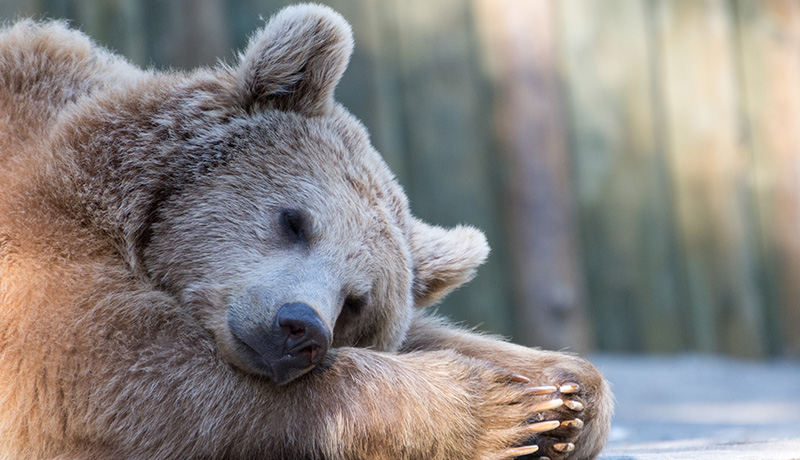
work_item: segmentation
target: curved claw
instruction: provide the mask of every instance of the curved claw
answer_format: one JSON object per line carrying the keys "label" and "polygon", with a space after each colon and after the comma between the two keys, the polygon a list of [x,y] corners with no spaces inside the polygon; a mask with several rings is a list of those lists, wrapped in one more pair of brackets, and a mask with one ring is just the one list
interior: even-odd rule
{"label": "curved claw", "polygon": [[522,375],[518,374],[513,374],[509,376],[510,381],[520,383],[530,383],[531,381],[530,379]]}
{"label": "curved claw", "polygon": [[568,420],[561,422],[561,426],[568,428],[582,429],[584,426],[584,422],[580,419],[575,418],[577,419],[569,420]]}
{"label": "curved claw", "polygon": [[543,386],[539,386],[525,389],[525,393],[535,395],[543,395],[555,393],[558,389],[557,387],[549,385],[545,385]]}
{"label": "curved claw", "polygon": [[572,382],[568,382],[563,384],[559,387],[559,391],[564,394],[571,394],[576,393],[579,391],[580,387],[577,383]]}
{"label": "curved claw", "polygon": [[553,449],[560,452],[565,453],[571,452],[575,449],[575,445],[572,443],[558,443],[553,445]]}
{"label": "curved claw", "polygon": [[564,405],[566,406],[570,409],[576,411],[581,411],[584,409],[584,405],[581,402],[573,400],[566,400],[568,401],[564,401]]}
{"label": "curved claw", "polygon": [[561,399],[553,399],[537,404],[531,408],[531,412],[536,413],[554,409],[560,407],[566,403]]}
{"label": "curved claw", "polygon": [[502,454],[506,457],[512,458],[531,454],[537,452],[540,448],[536,445],[532,445],[528,446],[525,446],[506,449]]}
{"label": "curved claw", "polygon": [[534,433],[540,433],[553,430],[557,428],[562,424],[558,420],[553,420],[549,421],[540,422],[528,425],[526,428],[529,432]]}

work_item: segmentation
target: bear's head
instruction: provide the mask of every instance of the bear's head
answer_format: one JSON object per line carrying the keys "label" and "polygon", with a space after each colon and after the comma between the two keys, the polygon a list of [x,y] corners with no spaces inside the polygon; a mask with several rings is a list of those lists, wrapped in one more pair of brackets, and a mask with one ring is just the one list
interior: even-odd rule
{"label": "bear's head", "polygon": [[425,224],[411,215],[403,191],[373,147],[363,126],[332,99],[334,90],[346,67],[353,47],[350,27],[338,14],[323,6],[303,6],[285,8],[254,36],[235,66],[214,69],[213,110],[207,110],[200,133],[191,134],[191,143],[174,150],[201,163],[184,183],[158,204],[141,257],[147,276],[182,301],[213,335],[221,355],[238,368],[284,384],[312,369],[335,347],[354,346],[390,351],[400,346],[416,308],[430,305],[470,278],[489,252],[481,232],[468,227],[445,229]]}

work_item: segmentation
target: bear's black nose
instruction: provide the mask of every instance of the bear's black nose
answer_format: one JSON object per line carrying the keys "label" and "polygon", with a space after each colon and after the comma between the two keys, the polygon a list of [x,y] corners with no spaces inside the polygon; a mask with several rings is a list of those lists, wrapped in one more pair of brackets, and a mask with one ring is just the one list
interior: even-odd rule
{"label": "bear's black nose", "polygon": [[280,329],[283,340],[283,356],[290,356],[293,360],[294,367],[306,367],[318,364],[326,354],[332,339],[330,330],[315,311],[307,305],[302,303],[291,303],[281,306],[276,316],[276,323]]}

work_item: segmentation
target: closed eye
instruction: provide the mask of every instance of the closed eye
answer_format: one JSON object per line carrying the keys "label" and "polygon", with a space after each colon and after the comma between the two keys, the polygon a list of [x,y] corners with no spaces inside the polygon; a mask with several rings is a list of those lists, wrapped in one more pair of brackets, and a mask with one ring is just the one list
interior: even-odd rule
{"label": "closed eye", "polygon": [[279,219],[281,231],[288,240],[293,243],[307,245],[309,241],[309,224],[307,216],[300,210],[293,208],[285,208],[280,211],[280,215]]}
{"label": "closed eye", "polygon": [[369,295],[361,296],[354,296],[352,295],[345,298],[342,310],[345,313],[352,315],[357,315],[361,313],[367,304],[369,300]]}

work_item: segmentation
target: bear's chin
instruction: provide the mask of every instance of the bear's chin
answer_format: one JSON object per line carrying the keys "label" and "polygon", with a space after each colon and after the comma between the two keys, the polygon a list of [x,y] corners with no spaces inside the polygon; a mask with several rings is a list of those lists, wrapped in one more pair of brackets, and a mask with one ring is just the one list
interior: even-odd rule
{"label": "bear's chin", "polygon": [[[271,364],[246,343],[231,335],[229,338],[217,341],[221,356],[227,363],[242,372],[267,379],[277,385],[285,385],[306,374],[318,367],[326,367],[319,364],[301,367],[296,367],[292,358],[288,356],[275,358]],[[323,359],[328,360],[327,356]]]}

